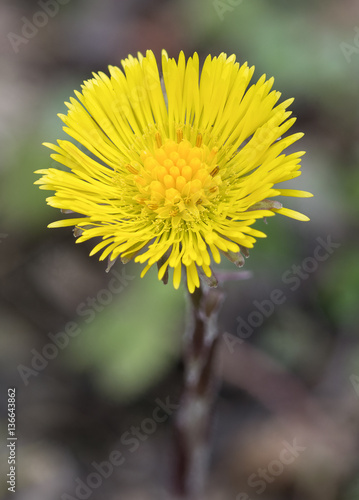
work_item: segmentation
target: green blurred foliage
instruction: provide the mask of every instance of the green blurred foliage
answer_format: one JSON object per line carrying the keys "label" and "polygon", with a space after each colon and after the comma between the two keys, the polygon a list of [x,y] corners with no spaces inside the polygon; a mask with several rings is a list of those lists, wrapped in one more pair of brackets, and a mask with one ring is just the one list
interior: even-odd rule
{"label": "green blurred foliage", "polygon": [[350,33],[336,22],[334,2],[310,2],[292,3],[289,7],[287,2],[258,0],[254,2],[244,0],[237,6],[226,11],[213,7],[217,2],[211,2],[211,9],[207,0],[198,0],[189,4],[194,14],[192,18],[194,35],[205,39],[211,46],[235,53],[240,61],[248,60],[250,65],[254,64],[259,72],[264,72],[270,76],[275,76],[276,87],[290,89],[291,94],[317,100],[319,104],[333,107],[338,111],[337,102],[332,97],[341,97],[349,105],[350,99],[357,95],[357,81],[359,74],[359,64],[355,64],[355,54],[350,65],[346,60],[340,46],[342,42],[352,43],[355,35],[354,27]]}
{"label": "green blurred foliage", "polygon": [[55,82],[49,91],[44,92],[33,111],[32,124],[26,130],[19,130],[19,143],[11,156],[4,172],[0,172],[1,186],[2,217],[4,225],[14,231],[25,231],[26,233],[42,231],[47,224],[59,217],[59,211],[45,205],[46,197],[52,194],[48,191],[41,190],[33,183],[39,178],[39,174],[33,173],[37,170],[49,168],[63,168],[50,158],[51,151],[43,146],[42,142],[55,142],[68,136],[62,130],[63,125],[57,114],[67,109],[64,103],[73,92],[72,76],[65,82]]}
{"label": "green blurred foliage", "polygon": [[357,309],[359,290],[359,277],[358,254],[357,248],[351,247],[343,249],[340,260],[330,267],[330,265],[323,284],[323,294],[325,301],[331,305],[331,315],[336,324],[344,328],[352,327],[356,328],[358,317],[358,307]]}
{"label": "green blurred foliage", "polygon": [[179,356],[181,343],[181,333],[183,329],[183,294],[175,291],[171,284],[164,286],[158,279],[154,271],[140,281],[139,275],[128,286],[123,293],[102,311],[97,312],[93,321],[80,323],[81,334],[74,339],[69,354],[68,361],[73,370],[80,373],[86,370],[93,374],[93,380],[99,391],[114,399],[134,399],[147,390],[165,374]]}

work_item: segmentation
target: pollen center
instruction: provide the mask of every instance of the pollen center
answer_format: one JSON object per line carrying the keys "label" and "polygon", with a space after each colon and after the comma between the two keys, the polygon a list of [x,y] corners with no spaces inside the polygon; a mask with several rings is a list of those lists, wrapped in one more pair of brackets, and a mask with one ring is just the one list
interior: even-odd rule
{"label": "pollen center", "polygon": [[[218,193],[221,180],[216,162],[217,151],[214,147],[212,150],[202,144],[202,136],[198,134],[195,147],[187,140],[182,139],[179,132],[178,137],[179,141],[167,140],[163,145],[160,135],[156,133],[156,141],[157,147],[154,152],[143,152],[141,156],[142,162],[142,167],[133,177],[139,192],[136,201],[144,205],[151,211],[157,213],[159,217],[180,217],[186,220],[192,220],[210,205]],[[135,173],[135,169],[128,164],[128,171]]]}

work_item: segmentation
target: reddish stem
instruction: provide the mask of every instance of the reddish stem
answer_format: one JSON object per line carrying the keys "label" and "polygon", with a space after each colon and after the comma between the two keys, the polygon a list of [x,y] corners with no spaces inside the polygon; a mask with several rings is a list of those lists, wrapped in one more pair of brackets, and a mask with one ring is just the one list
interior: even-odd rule
{"label": "reddish stem", "polygon": [[203,288],[198,288],[193,294],[189,294],[190,320],[184,339],[184,384],[182,397],[175,424],[175,434],[177,453],[176,475],[175,480],[175,491],[181,498],[192,499],[198,499],[204,492],[209,454],[209,442],[213,404],[218,389],[214,379],[218,337],[217,318],[220,307],[223,300],[223,293],[215,289]]}

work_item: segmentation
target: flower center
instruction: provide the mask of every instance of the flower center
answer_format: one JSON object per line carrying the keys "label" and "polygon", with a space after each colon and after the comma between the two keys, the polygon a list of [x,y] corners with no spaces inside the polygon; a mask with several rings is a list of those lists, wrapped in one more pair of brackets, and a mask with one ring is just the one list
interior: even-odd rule
{"label": "flower center", "polygon": [[198,134],[195,147],[189,141],[182,138],[181,130],[177,134],[178,142],[169,139],[163,144],[159,133],[156,133],[156,147],[153,154],[146,151],[141,154],[142,166],[140,172],[130,165],[126,166],[130,172],[138,174],[133,178],[140,194],[135,198],[138,203],[145,205],[150,211],[156,212],[160,218],[180,216],[183,220],[191,220],[196,219],[205,208],[211,204],[218,193],[221,180],[219,173],[219,168],[216,164],[217,148],[210,149],[202,143],[202,136]]}

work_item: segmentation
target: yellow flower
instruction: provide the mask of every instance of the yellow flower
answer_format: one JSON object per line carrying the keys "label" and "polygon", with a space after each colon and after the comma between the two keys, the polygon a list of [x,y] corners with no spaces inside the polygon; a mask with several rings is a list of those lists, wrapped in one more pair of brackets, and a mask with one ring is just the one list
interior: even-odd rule
{"label": "yellow flower", "polygon": [[300,176],[300,152],[285,155],[281,152],[304,135],[299,133],[282,138],[295,121],[287,109],[293,99],[277,104],[281,94],[271,90],[273,78],[267,80],[264,74],[256,83],[249,86],[255,68],[235,62],[235,56],[207,57],[200,74],[198,53],[187,60],[181,52],[177,62],[162,52],[162,82],[153,52],[147,51],[146,56],[130,57],[122,62],[124,73],[117,67],[109,66],[110,77],[103,73],[96,74],[82,85],[82,93],[75,92],[77,99],[71,97],[67,115],[59,115],[66,126],[63,130],[83,148],[67,140],[59,140],[57,145],[44,144],[55,152],[51,157],[67,168],[52,168],[36,171],[43,176],[35,182],[43,189],[56,191],[47,201],[50,206],[77,213],[82,216],[53,223],[48,227],[75,226],[80,242],[96,237],[102,238],[90,254],[101,252],[100,260],[109,257],[112,263],[119,255],[124,263],[135,257],[135,261],[146,264],[141,276],[157,262],[159,280],[167,275],[168,267],[173,268],[173,284],[176,289],[180,284],[182,267],[186,270],[188,290],[192,293],[200,284],[199,275],[211,277],[211,260],[220,263],[220,251],[238,265],[241,250],[252,247],[256,237],[266,236],[252,227],[256,220],[279,213],[300,220],[309,220],[306,216],[282,207],[281,203],[267,198],[278,196],[310,197],[310,193],[290,189],[274,188],[275,184]]}

